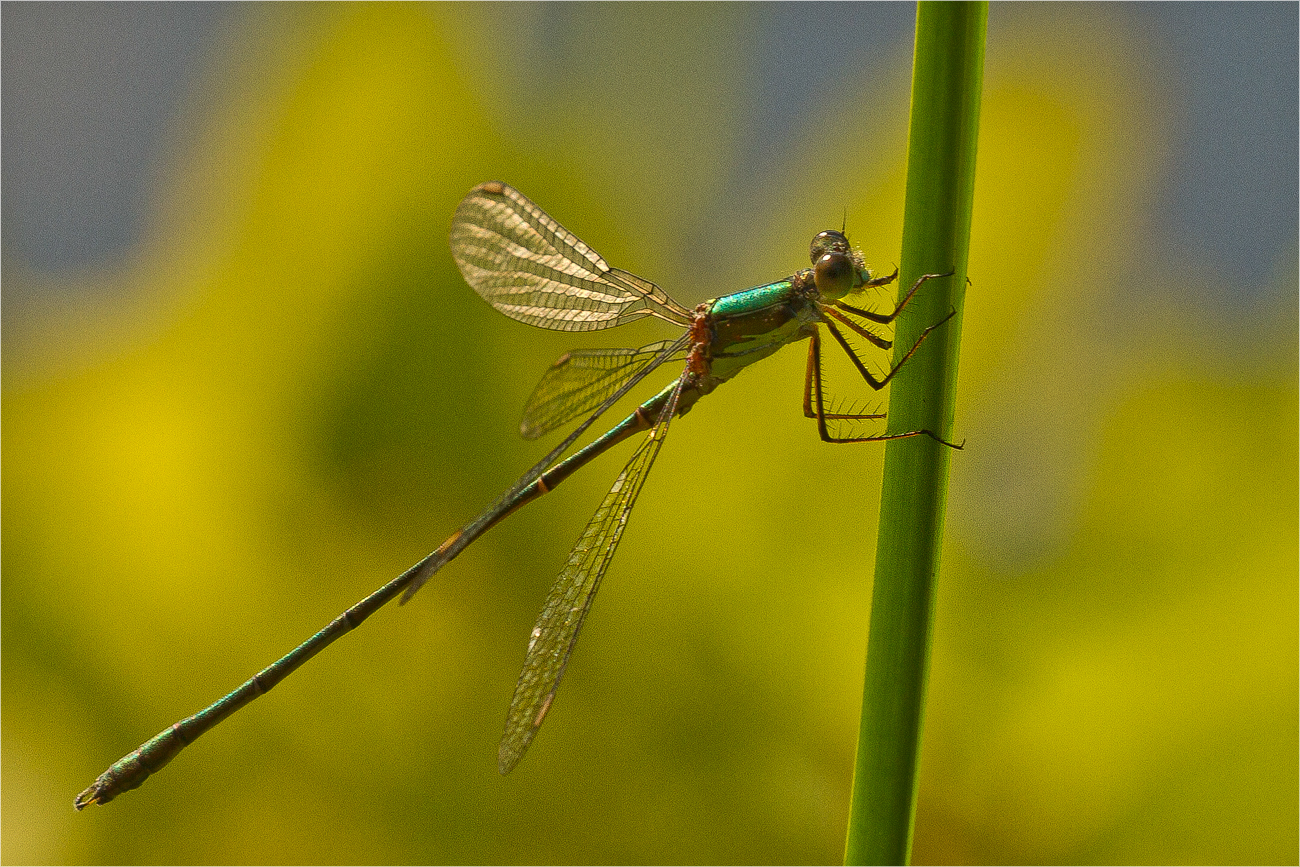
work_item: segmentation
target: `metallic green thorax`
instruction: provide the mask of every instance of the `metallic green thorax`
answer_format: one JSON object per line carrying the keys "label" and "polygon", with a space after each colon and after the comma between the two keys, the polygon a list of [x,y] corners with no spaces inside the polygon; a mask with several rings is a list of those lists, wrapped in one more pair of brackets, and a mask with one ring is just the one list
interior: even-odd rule
{"label": "metallic green thorax", "polygon": [[784,345],[811,337],[819,316],[813,303],[816,291],[808,270],[790,278],[728,295],[703,303],[699,309],[708,319],[712,337],[709,347],[711,377],[719,383],[730,379],[746,367],[774,353]]}

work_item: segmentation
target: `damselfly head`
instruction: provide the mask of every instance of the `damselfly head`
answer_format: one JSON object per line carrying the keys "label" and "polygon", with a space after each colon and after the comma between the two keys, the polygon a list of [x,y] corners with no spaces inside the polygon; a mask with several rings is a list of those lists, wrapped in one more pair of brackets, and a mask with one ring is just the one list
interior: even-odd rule
{"label": "damselfly head", "polygon": [[834,301],[840,299],[854,288],[856,274],[851,259],[847,254],[839,252],[828,252],[815,262],[813,270],[814,281],[818,291],[823,299]]}
{"label": "damselfly head", "polygon": [[871,278],[866,269],[861,252],[852,247],[844,233],[831,230],[821,232],[813,239],[810,249],[815,284],[822,297],[831,300],[838,300]]}
{"label": "damselfly head", "polygon": [[814,237],[810,247],[810,254],[811,262],[815,266],[823,256],[829,253],[835,253],[850,254],[851,246],[846,236],[843,232],[832,230],[827,230],[819,233]]}

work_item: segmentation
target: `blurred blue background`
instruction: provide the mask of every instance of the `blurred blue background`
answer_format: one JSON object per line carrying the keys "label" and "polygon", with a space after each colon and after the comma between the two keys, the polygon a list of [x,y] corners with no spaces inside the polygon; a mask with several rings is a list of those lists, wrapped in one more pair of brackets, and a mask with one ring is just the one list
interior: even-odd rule
{"label": "blurred blue background", "polygon": [[[3,856],[6,863],[829,862],[841,858],[869,608],[880,449],[823,445],[799,410],[803,352],[789,349],[719,391],[674,427],[602,591],[546,729],[510,778],[495,774],[495,746],[531,624],[549,583],[627,452],[610,455],[482,539],[405,608],[386,611],[192,748],[140,790],[77,815],[70,802],[112,759],[236,685],[435,546],[512,482],[546,447],[517,439],[518,412],[544,366],[572,346],[637,345],[669,335],[650,323],[585,338],[532,330],[497,315],[464,285],[445,246],[450,214],[468,188],[493,177],[516,185],[616,264],[656,281],[686,305],[783,276],[804,264],[809,237],[843,222],[879,270],[898,258],[914,7],[900,4],[214,5],[3,4],[3,244]],[[992,7],[956,429],[968,447],[954,462],[916,831],[916,863],[1295,863],[1297,832],[1297,485],[1297,7],[1293,4],[1000,5]]]}

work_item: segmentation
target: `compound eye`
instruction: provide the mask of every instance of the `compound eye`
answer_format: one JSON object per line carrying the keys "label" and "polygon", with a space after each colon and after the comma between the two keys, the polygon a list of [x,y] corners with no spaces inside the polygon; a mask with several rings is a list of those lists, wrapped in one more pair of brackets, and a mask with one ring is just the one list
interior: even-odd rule
{"label": "compound eye", "polygon": [[842,252],[828,252],[821,256],[814,265],[814,282],[820,294],[825,298],[837,300],[850,292],[853,288],[855,274],[853,264],[849,256]]}
{"label": "compound eye", "polygon": [[827,230],[819,233],[813,240],[810,247],[810,260],[815,266],[826,253],[838,253],[847,254],[850,250],[850,246],[846,236],[839,232],[831,230]]}

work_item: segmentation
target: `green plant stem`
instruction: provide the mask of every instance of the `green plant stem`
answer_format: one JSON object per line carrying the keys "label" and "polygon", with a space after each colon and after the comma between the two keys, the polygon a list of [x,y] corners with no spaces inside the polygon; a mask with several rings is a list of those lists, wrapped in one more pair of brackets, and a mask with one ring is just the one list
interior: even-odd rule
{"label": "green plant stem", "polygon": [[[892,382],[889,412],[890,432],[927,429],[947,441],[951,439],[967,262],[987,15],[986,3],[922,3],[918,4],[900,285],[906,288],[922,274],[954,272],[951,278],[928,281],[899,320],[895,338],[896,363],[925,328],[956,310],[952,318],[933,332]],[[877,556],[862,711],[845,858],[846,864],[903,864],[910,860],[935,587],[943,532],[949,465],[953,450],[924,435],[888,442],[885,456]]]}

